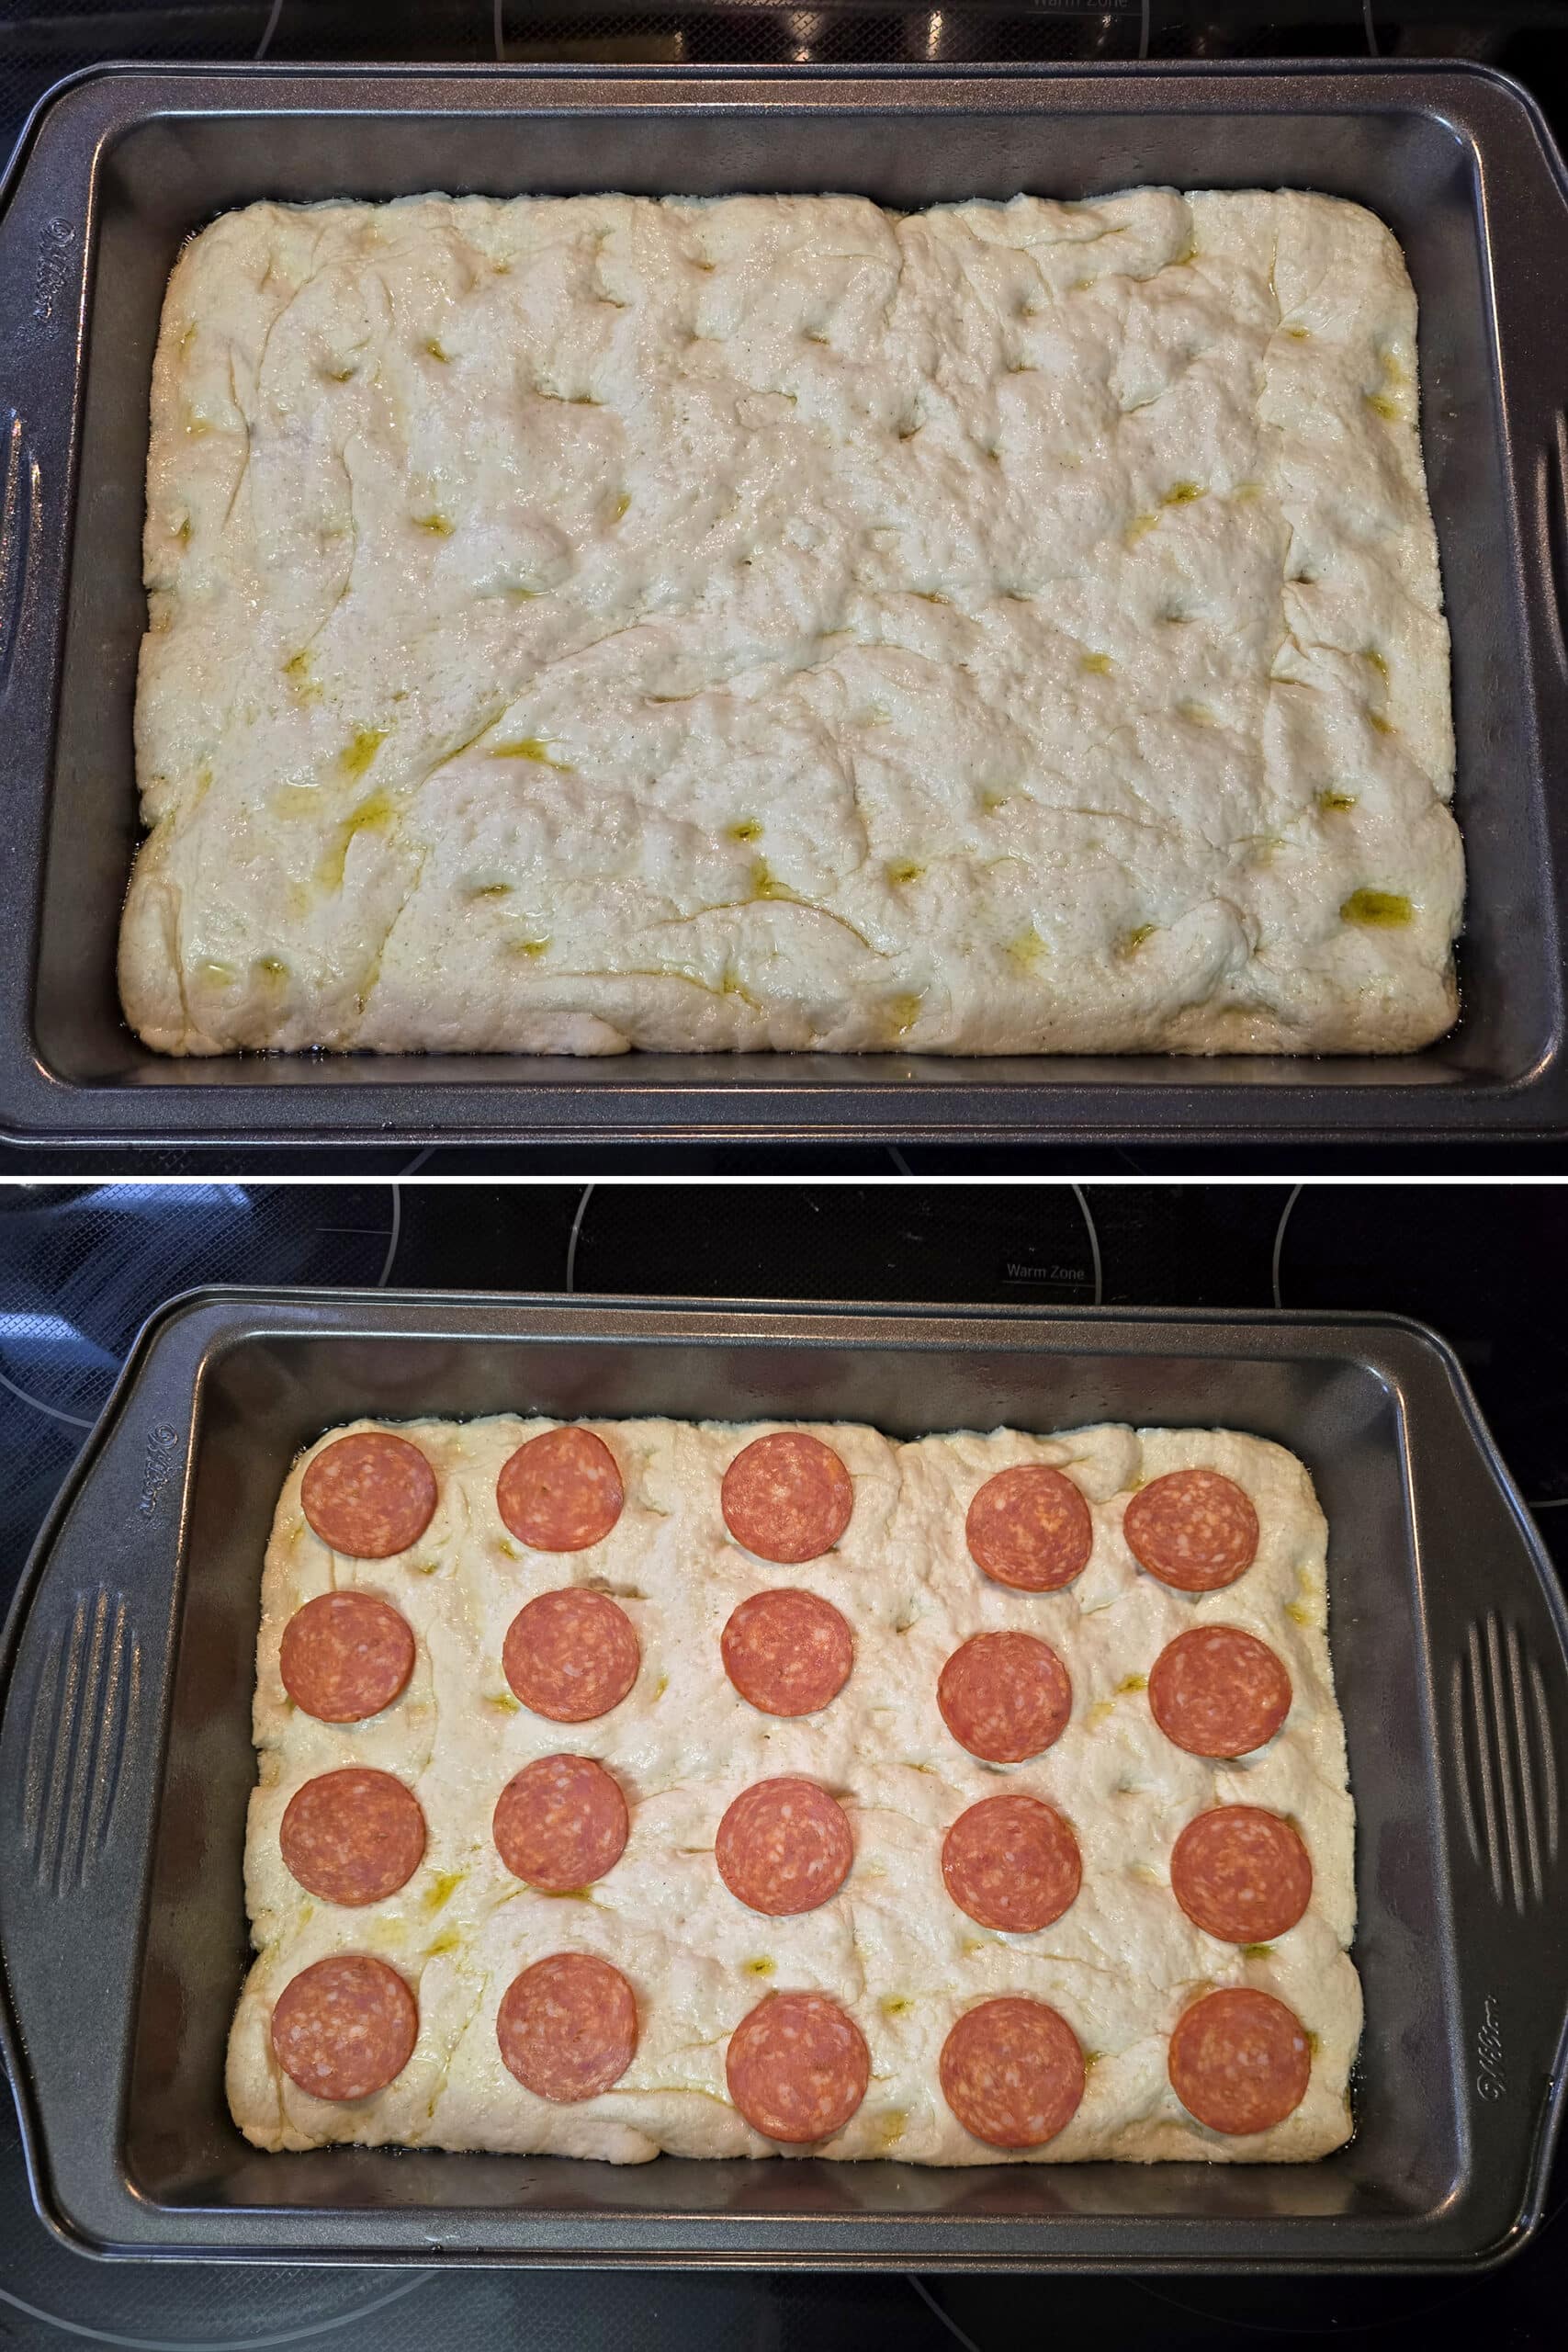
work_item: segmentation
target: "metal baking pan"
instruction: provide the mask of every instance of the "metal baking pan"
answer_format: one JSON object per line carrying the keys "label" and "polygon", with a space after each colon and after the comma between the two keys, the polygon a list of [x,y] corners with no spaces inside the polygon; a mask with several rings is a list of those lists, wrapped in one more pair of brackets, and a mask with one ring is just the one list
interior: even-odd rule
{"label": "metal baking pan", "polygon": [[[7,751],[7,856],[0,865],[0,1129],[19,1142],[773,1138],[1391,1140],[1568,1133],[1562,905],[1568,893],[1568,518],[1563,376],[1551,334],[1568,219],[1564,166],[1531,99],[1511,82],[1472,66],[1245,66],[731,71],[728,69],[107,68],[79,77],[40,110],[0,230],[0,329],[14,409],[0,464],[0,720]],[[121,1023],[113,978],[117,920],[136,836],[130,725],[137,644],[145,621],[139,549],[151,364],[164,279],[182,240],[220,209],[257,198],[387,198],[433,187],[461,192],[855,190],[899,208],[1033,190],[1077,198],[1145,184],[1300,186],[1365,201],[1403,240],[1420,300],[1423,434],[1453,634],[1459,792],[1472,882],[1457,1032],[1417,1057],[1377,1059],[648,1056],[594,1061],[503,1057],[239,1057],[181,1062],[146,1053]]]}
{"label": "metal baking pan", "polygon": [[[1559,2108],[1568,1969],[1558,1792],[1568,1780],[1568,1617],[1541,1549],[1450,1351],[1432,1333],[1398,1318],[990,1309],[952,1311],[211,1290],[173,1304],[150,1324],[42,1536],[0,1646],[0,2011],[40,2214],[74,2245],[102,2255],[427,2262],[847,2267],[1469,2268],[1516,2252],[1539,2221]],[[1296,1448],[1313,1470],[1330,1521],[1330,1629],[1358,1814],[1359,1962],[1367,2005],[1353,2143],[1321,2164],[1262,2168],[1188,2165],[927,2169],[893,2164],[675,2160],[622,2168],[579,2160],[349,2149],[267,2156],[241,2139],[222,2100],[222,2050],[248,1956],[242,1872],[262,1555],[279,1484],[300,1444],[348,1417],[497,1412],[858,1418],[900,1435],[1007,1422],[1043,1431],[1093,1420],[1239,1425]]]}

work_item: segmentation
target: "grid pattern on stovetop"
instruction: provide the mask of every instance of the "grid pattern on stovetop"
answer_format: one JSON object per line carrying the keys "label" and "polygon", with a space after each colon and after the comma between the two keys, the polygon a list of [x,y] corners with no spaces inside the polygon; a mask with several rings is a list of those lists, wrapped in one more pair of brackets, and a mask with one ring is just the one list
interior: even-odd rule
{"label": "grid pattern on stovetop", "polygon": [[[201,1281],[940,1301],[1384,1307],[1430,1320],[1456,1343],[1506,1453],[1567,1566],[1568,1476],[1568,1275],[1560,1194],[1533,1189],[1170,1185],[463,1186],[364,1182],[342,1187],[78,1185],[0,1190],[0,1603],[141,1318],[163,1298]],[[869,2340],[934,2352],[950,2340],[909,2281],[893,2278],[464,2272],[391,2278],[376,2271],[89,2265],[54,2245],[30,2213],[14,2117],[0,2097],[0,2343],[60,2341],[52,2317],[90,2340],[130,2346],[290,2345],[329,2331],[345,2352],[411,2352],[521,2339],[543,2352],[857,2352]],[[1265,2335],[1284,2346],[1351,2332],[1382,2352],[1427,2343],[1434,2312],[1483,2317],[1496,2352],[1523,2352],[1561,2334],[1562,2225],[1500,2276],[1461,2290],[1429,2281],[950,2279],[925,2283],[979,2352],[995,2352],[1044,2329],[1181,2352]],[[1558,2162],[1552,2206],[1568,2203],[1568,2160]]]}

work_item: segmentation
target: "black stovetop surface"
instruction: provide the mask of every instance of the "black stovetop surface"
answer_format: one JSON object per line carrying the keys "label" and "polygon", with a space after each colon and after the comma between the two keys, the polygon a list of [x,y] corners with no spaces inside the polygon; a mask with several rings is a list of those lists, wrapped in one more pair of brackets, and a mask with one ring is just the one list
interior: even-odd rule
{"label": "black stovetop surface", "polygon": [[[1504,1452],[1568,1572],[1568,1204],[1556,1188],[1141,1185],[466,1186],[368,1183],[339,1186],[117,1184],[0,1189],[0,1608],[9,1598],[29,1544],[144,1315],[175,1292],[205,1281],[937,1302],[1387,1308],[1430,1321],[1457,1346]],[[31,2212],[10,2104],[0,2098],[0,2344],[60,2342],[62,2330],[107,2345],[285,2346],[330,2331],[344,2352],[524,2343],[645,2352],[852,2352],[895,2338],[906,2352],[940,2352],[951,2338],[908,2281],[897,2278],[514,2272],[394,2278],[374,2270],[91,2264],[54,2245]],[[1299,2345],[1351,2335],[1376,2352],[1428,2345],[1447,2316],[1502,2352],[1562,2343],[1568,2287],[1568,2159],[1560,2158],[1550,2195],[1555,2221],[1509,2268],[1478,2282],[945,2278],[924,2282],[978,2352],[1013,2352],[1024,2331],[1122,2346]]]}

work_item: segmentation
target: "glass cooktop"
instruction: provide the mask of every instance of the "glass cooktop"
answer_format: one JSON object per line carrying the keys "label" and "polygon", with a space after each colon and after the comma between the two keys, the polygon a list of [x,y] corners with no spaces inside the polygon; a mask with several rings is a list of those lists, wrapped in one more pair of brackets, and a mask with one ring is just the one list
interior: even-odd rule
{"label": "glass cooktop", "polygon": [[[1559,1562],[1568,1568],[1568,1268],[1562,1195],[1548,1188],[1108,1184],[446,1185],[413,1182],[335,1186],[85,1184],[0,1189],[0,1604],[143,1318],[166,1298],[202,1282],[903,1301],[1382,1308],[1429,1320],[1457,1346],[1495,1433]],[[76,2340],[130,2346],[283,2346],[329,2335],[346,2352],[455,2351],[502,2342],[616,2352],[862,2352],[867,2342],[935,2352],[954,2340],[980,2352],[1090,2335],[1109,2346],[1208,2347],[1269,2339],[1284,2346],[1353,2336],[1379,2352],[1428,2346],[1438,2313],[1483,2326],[1496,2352],[1559,2342],[1568,2280],[1568,2161],[1560,2158],[1550,2196],[1557,2219],[1517,2263],[1459,2289],[1438,2281],[1149,2280],[514,2272],[399,2275],[370,2270],[91,2264],[56,2245],[31,2213],[13,2113],[0,2098],[0,2344]]]}

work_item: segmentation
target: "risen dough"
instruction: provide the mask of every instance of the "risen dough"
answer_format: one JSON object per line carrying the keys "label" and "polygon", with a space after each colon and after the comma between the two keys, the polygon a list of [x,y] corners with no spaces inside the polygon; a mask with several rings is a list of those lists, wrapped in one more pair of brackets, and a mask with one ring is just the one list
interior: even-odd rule
{"label": "risen dough", "polygon": [[[356,1562],[327,1551],[302,1520],[299,1461],[281,1494],[265,1571],[254,1722],[261,1765],[245,1847],[248,1903],[258,1952],[231,2030],[230,2105],[246,2136],[267,2149],[354,2141],[640,2159],[778,2154],[742,2121],[725,2093],[725,2043],[739,2019],[769,1990],[820,1990],[850,2009],[871,2047],[872,2086],[854,2120],[818,2154],[947,2165],[1008,2161],[962,2131],[938,2089],[937,2057],[954,2018],[981,1997],[1023,1992],[1057,2007],[1094,2058],[1077,2117],[1032,2160],[1316,2158],[1349,2135],[1348,2078],[1362,2016],[1354,1965],[1353,1816],[1325,1635],[1325,1524],[1303,1466],[1280,1447],[1232,1432],[1097,1428],[1047,1440],[1006,1430],[895,1444],[867,1427],[814,1424],[852,1473],[856,1507],[832,1553],[797,1570],[764,1566],[729,1539],[717,1504],[723,1470],[751,1430],[660,1420],[593,1424],[621,1464],[626,1508],[605,1542],[575,1556],[532,1554],[509,1537],[493,1503],[498,1469],[539,1422],[408,1424],[441,1481],[437,1513],[418,1545],[389,1563]],[[351,2107],[319,2103],[279,2074],[267,2040],[272,2002],[295,1973],[329,1952],[378,1953],[416,1987],[422,2023],[414,2057],[388,2090]],[[1247,2139],[1224,2139],[1186,2118],[1166,2079],[1169,2028],[1200,1986],[1244,1984],[1278,1993],[1317,2040],[1308,2096],[1286,2123]],[[494,2028],[499,1999],[523,1966],[562,1948],[601,1954],[626,1974],[638,2000],[641,2043],[619,2086],[579,2107],[552,2106],[527,2093],[501,2064]],[[366,1911],[311,1902],[285,1872],[276,1842],[284,1806],[303,1780],[352,1760],[387,1769],[415,1788],[430,1828],[426,1859],[404,1890]],[[1214,1803],[1245,1801],[1293,1815],[1314,1864],[1313,1903],[1295,1928],[1251,1958],[1194,1928],[1169,1894],[1168,1856],[1185,1821]],[[942,1836],[958,1812],[1005,1786],[1039,1792],[1071,1819],[1084,1857],[1083,1891],[1057,1925],[1032,1936],[987,1932],[954,1907],[939,1874]],[[1137,1678],[1176,1633],[1211,1619],[1256,1631],[1286,1660],[1295,1696],[1286,1725],[1255,1758],[1217,1765],[1184,1754],[1156,1731]],[[715,1828],[729,1802],[752,1781],[792,1772],[816,1778],[842,1798],[857,1856],[841,1893],[814,1913],[767,1919],[730,1896],[713,1865]],[[631,1837],[620,1862],[581,1900],[536,1894],[508,1875],[490,1839],[494,1798],[525,1762],[562,1750],[598,1758],[631,1802]],[[524,1600],[567,1582],[616,1595],[641,1639],[642,1671],[628,1699],[600,1721],[565,1726],[518,1710],[500,1669],[504,1630]],[[391,1598],[415,1628],[419,1659],[402,1699],[360,1727],[314,1722],[288,1702],[276,1671],[280,1632],[295,1608],[324,1590],[353,1586]],[[1044,1757],[1014,1768],[983,1766],[949,1736],[934,1700],[941,1666],[964,1638],[1004,1626],[1035,1631],[1055,1645],[1074,1680],[1073,1720]],[[855,1628],[852,1680],[821,1715],[781,1721],[748,1707],[723,1675],[718,1635],[738,1601],[761,1588],[796,1583],[824,1595]],[[1193,1600],[1137,1569],[1120,1532],[1133,1485],[1192,1464],[1225,1470],[1252,1495],[1262,1529],[1258,1560],[1235,1586]],[[1088,1568],[1065,1592],[1032,1596],[988,1583],[969,1561],[963,1532],[969,1497],[997,1469],[1033,1460],[1066,1466],[1091,1503],[1096,1543]]]}
{"label": "risen dough", "polygon": [[935,1052],[1403,1050],[1450,1025],[1462,856],[1452,819],[1448,642],[1417,435],[1414,297],[1396,243],[1369,211],[1308,194],[1140,191],[1086,205],[1025,198],[897,217],[856,198],[409,199],[389,205],[256,206],[220,218],[188,246],[170,281],[154,373],[137,750],[145,825],[122,931],[121,990],[131,1024],[164,1053],[308,1046],[576,1053],[766,1047]]}

